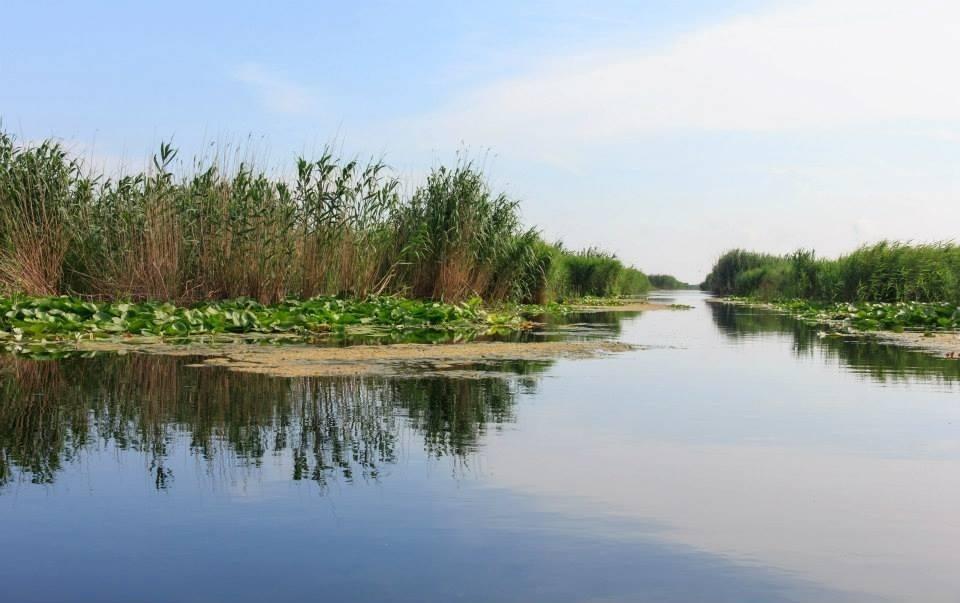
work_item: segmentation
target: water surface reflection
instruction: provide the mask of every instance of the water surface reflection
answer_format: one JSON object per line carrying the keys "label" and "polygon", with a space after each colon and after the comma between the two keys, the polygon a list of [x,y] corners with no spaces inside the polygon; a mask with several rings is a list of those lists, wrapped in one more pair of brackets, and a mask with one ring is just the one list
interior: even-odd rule
{"label": "water surface reflection", "polygon": [[346,377],[289,379],[228,371],[222,368],[192,366],[197,359],[131,354],[44,361],[0,356],[0,441],[0,486],[23,478],[33,483],[53,483],[58,474],[87,450],[105,446],[144,455],[159,488],[170,486],[172,473],[165,465],[171,443],[179,438],[187,442],[189,454],[210,463],[219,455],[229,455],[228,464],[259,466],[266,455],[288,455],[292,460],[292,480],[308,479],[324,485],[331,479],[377,478],[384,466],[397,461],[397,448],[405,431],[417,435],[428,455],[462,457],[474,452],[487,429],[510,421],[517,391],[533,391],[537,374],[549,368],[551,361],[511,361],[476,365],[480,375],[472,379]]}
{"label": "water surface reflection", "polygon": [[4,598],[14,601],[294,601],[318,599],[362,601],[777,602],[955,601],[960,588],[960,519],[960,408],[957,404],[958,363],[872,342],[828,338],[782,315],[707,304],[699,293],[677,292],[665,296],[696,307],[682,312],[588,314],[547,326],[532,337],[619,338],[645,348],[601,359],[483,363],[421,378],[342,377],[286,379],[189,366],[194,359],[131,355],[39,361],[0,356],[0,577]]}
{"label": "water surface reflection", "polygon": [[823,328],[801,322],[785,314],[763,309],[746,308],[732,304],[710,303],[707,306],[718,329],[733,340],[746,340],[767,335],[786,335],[792,337],[794,351],[799,356],[818,356],[830,361],[836,361],[853,372],[861,374],[883,383],[902,381],[913,378],[929,381],[956,382],[960,379],[960,362],[931,354],[886,343],[870,337],[842,336],[825,335]]}

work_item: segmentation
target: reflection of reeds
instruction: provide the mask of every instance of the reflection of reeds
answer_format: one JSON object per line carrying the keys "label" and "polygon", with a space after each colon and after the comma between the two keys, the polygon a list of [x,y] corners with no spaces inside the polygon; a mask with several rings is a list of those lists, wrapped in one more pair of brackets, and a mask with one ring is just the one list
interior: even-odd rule
{"label": "reflection of reeds", "polygon": [[0,485],[11,479],[15,467],[29,474],[35,483],[51,482],[64,461],[74,456],[77,448],[88,442],[88,432],[83,416],[77,416],[71,398],[74,393],[65,379],[59,366],[54,363],[24,362],[8,356],[0,356],[0,441]]}
{"label": "reflection of reeds", "polygon": [[730,304],[713,303],[709,305],[715,325],[723,332],[733,339],[766,333],[777,333],[793,337],[794,351],[799,355],[810,355],[819,350],[826,359],[834,359],[842,365],[882,383],[902,381],[912,378],[935,382],[960,382],[960,363],[900,346],[879,342],[866,337],[859,338],[855,341],[833,337],[822,338],[818,336],[818,329],[782,313]]}
{"label": "reflection of reeds", "polygon": [[[436,456],[471,454],[488,425],[510,420],[516,386],[502,376],[476,380],[353,377],[289,379],[232,372],[218,368],[190,368],[192,359],[131,354],[44,362],[0,355],[0,485],[20,476],[41,483],[52,482],[65,463],[98,442],[146,454],[158,488],[170,486],[173,476],[164,465],[170,443],[186,435],[191,453],[210,462],[217,460],[256,467],[265,455],[291,453],[294,479],[311,479],[323,484],[334,477],[376,479],[397,457],[397,446],[404,428],[422,434],[427,450]],[[534,373],[549,365],[543,362],[510,364],[528,388]]]}
{"label": "reflection of reeds", "polygon": [[464,455],[474,451],[479,439],[485,432],[488,424],[499,424],[511,419],[514,392],[511,382],[502,379],[492,378],[476,381],[441,379],[411,380],[397,380],[390,383],[392,396],[396,399],[397,405],[404,410],[415,428],[424,433],[426,450],[437,456],[452,455]]}

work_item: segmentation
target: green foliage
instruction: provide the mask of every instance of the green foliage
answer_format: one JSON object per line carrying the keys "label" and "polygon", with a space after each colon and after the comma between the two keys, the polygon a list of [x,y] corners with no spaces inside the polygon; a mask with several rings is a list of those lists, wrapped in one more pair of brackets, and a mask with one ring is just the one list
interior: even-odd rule
{"label": "green foliage", "polygon": [[650,282],[645,274],[632,266],[626,266],[613,254],[594,248],[590,248],[575,252],[569,252],[563,249],[562,245],[556,244],[554,253],[548,283],[552,299],[584,298],[589,296],[606,297],[641,295],[650,290]]}
{"label": "green foliage", "polygon": [[883,242],[872,246],[863,247],[839,260],[837,270],[838,291],[837,298],[888,302],[907,301],[921,301],[930,302],[949,301],[960,304],[960,248],[950,242],[924,245],[909,245],[898,243]]}
{"label": "green foliage", "polygon": [[648,276],[651,287],[657,289],[672,290],[693,289],[698,287],[681,281],[672,275],[664,274],[652,274]]}
{"label": "green foliage", "polygon": [[457,300],[477,295],[491,300],[527,300],[535,296],[542,285],[546,268],[537,231],[523,228],[520,222],[518,203],[502,194],[494,195],[482,175],[469,164],[461,164],[452,169],[441,167],[429,175],[426,185],[416,191],[409,204],[404,205],[398,213],[400,262],[397,273],[403,281],[409,282],[414,297]]}
{"label": "green foliage", "polygon": [[67,153],[55,143],[45,142],[36,147],[28,148],[16,145],[12,137],[0,131],[0,289],[12,289],[35,295],[45,295],[55,293],[61,288],[64,275],[64,261],[69,251],[71,231],[75,226],[72,219],[80,209],[89,203],[93,181],[83,176],[78,162],[67,157]]}
{"label": "green foliage", "polygon": [[482,174],[467,163],[435,169],[409,197],[401,196],[399,182],[380,161],[339,160],[327,149],[317,161],[298,160],[295,182],[270,177],[247,161],[232,169],[222,161],[198,161],[184,171],[172,146],[163,144],[149,171],[115,178],[84,174],[82,166],[53,141],[32,147],[17,144],[11,136],[0,133],[0,293],[42,296],[70,295],[98,299],[164,300],[182,304],[245,297],[272,304],[291,297],[306,299],[319,295],[365,296],[391,293],[458,303],[478,295],[489,301],[540,301],[546,296],[555,254],[535,230],[522,226],[517,201],[491,191]]}
{"label": "green foliage", "polygon": [[720,257],[703,283],[702,288],[722,295],[743,295],[745,291],[755,289],[762,278],[763,270],[782,260],[779,256],[756,253],[740,249],[736,249],[727,252]]}
{"label": "green foliage", "polygon": [[960,306],[954,303],[908,302],[865,302],[821,303],[795,299],[772,303],[773,307],[790,313],[807,322],[829,324],[841,328],[848,327],[863,331],[883,330],[892,331],[912,330],[917,331],[952,330],[960,330]]}
{"label": "green foliage", "polygon": [[851,253],[833,260],[816,258],[812,251],[801,250],[785,257],[735,250],[721,256],[701,287],[719,294],[748,296],[771,300],[799,298],[827,302],[941,302],[960,303],[960,248],[951,243],[914,245],[892,242],[882,242],[862,247]]}
{"label": "green foliage", "polygon": [[528,324],[517,311],[488,312],[481,307],[478,300],[457,304],[411,300],[394,297],[371,297],[360,301],[320,296],[303,301],[288,300],[269,306],[247,299],[200,303],[191,307],[177,306],[168,302],[94,302],[61,296],[36,298],[0,298],[0,342],[14,344],[24,341],[52,341],[80,337],[112,337],[124,335],[178,337],[225,333],[262,333],[306,335],[356,327],[385,327],[390,329],[483,330],[502,328],[522,329]]}

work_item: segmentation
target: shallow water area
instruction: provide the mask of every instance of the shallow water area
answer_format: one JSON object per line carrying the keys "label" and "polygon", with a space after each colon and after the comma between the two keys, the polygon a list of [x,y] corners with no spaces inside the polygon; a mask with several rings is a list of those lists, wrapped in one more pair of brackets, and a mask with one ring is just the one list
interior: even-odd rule
{"label": "shallow water area", "polygon": [[699,291],[656,293],[654,301],[692,305],[689,311],[587,313],[565,317],[523,337],[535,341],[619,341],[637,348],[588,358],[499,359],[457,364],[401,375],[341,375],[289,378],[196,365],[198,358],[127,353],[42,361],[0,356],[0,600],[16,601],[513,601],[801,602],[957,601],[960,557],[960,362],[870,340],[818,336],[817,329],[770,311],[707,303]]}

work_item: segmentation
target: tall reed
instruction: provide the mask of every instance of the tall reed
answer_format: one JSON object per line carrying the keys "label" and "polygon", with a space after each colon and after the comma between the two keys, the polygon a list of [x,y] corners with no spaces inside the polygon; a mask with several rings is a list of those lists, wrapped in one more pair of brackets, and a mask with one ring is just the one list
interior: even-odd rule
{"label": "tall reed", "polygon": [[482,173],[467,161],[436,169],[408,197],[401,194],[400,182],[381,161],[343,160],[326,149],[317,160],[297,159],[295,179],[272,178],[249,160],[230,168],[225,161],[195,161],[185,170],[173,147],[164,143],[146,171],[118,176],[86,173],[82,164],[53,141],[33,146],[19,144],[9,135],[0,133],[0,293],[40,295],[70,294],[102,299],[159,300],[186,303],[246,296],[267,303],[326,294],[362,297],[383,292],[456,302],[478,296],[488,301],[541,302],[569,296],[639,294],[650,288],[646,275],[610,254],[594,248],[573,252],[544,242],[536,229],[522,225],[518,201],[492,190]]}
{"label": "tall reed", "polygon": [[875,244],[863,246],[851,253],[835,259],[817,258],[812,251],[800,250],[790,255],[780,256],[735,250],[726,253],[719,258],[702,287],[721,294],[749,295],[771,299],[800,298],[824,301],[925,302],[947,302],[960,303],[960,247],[952,243],[909,244],[898,242],[883,241]]}
{"label": "tall reed", "polygon": [[467,162],[451,168],[441,167],[430,174],[425,185],[417,190],[410,201],[400,209],[398,223],[399,277],[410,284],[413,296],[455,300],[477,295],[488,299],[532,299],[546,276],[545,260],[538,252],[539,237],[536,230],[522,227],[517,201],[491,191],[483,176]]}
{"label": "tall reed", "polygon": [[331,294],[358,296],[390,292],[458,302],[477,295],[491,301],[534,301],[546,288],[548,264],[537,230],[522,226],[517,201],[491,191],[483,175],[468,163],[435,169],[409,197],[401,196],[399,182],[381,161],[342,160],[326,150],[316,162],[299,158],[294,181],[272,178],[247,161],[229,169],[221,162],[197,162],[180,177],[176,150],[164,143],[145,172],[115,177],[84,173],[83,166],[52,141],[35,146],[20,145],[10,135],[0,134],[0,292],[37,295],[72,294],[110,299],[167,300],[184,303],[244,296],[268,303],[287,298]]}
{"label": "tall reed", "polygon": [[672,275],[666,274],[649,274],[648,278],[652,287],[658,289],[680,290],[685,289],[693,289],[697,288],[697,285],[691,285],[682,281],[681,281]]}
{"label": "tall reed", "polygon": [[0,131],[0,287],[35,295],[48,295],[60,291],[63,285],[65,259],[70,251],[71,217],[90,201],[93,183],[82,175],[80,163],[67,157],[66,152],[57,145],[49,142],[30,148],[16,145],[12,137]]}
{"label": "tall reed", "polygon": [[650,283],[646,275],[634,267],[625,265],[615,255],[593,247],[573,252],[564,250],[559,244],[553,281],[554,296],[561,297],[639,295],[647,292],[650,288]]}

